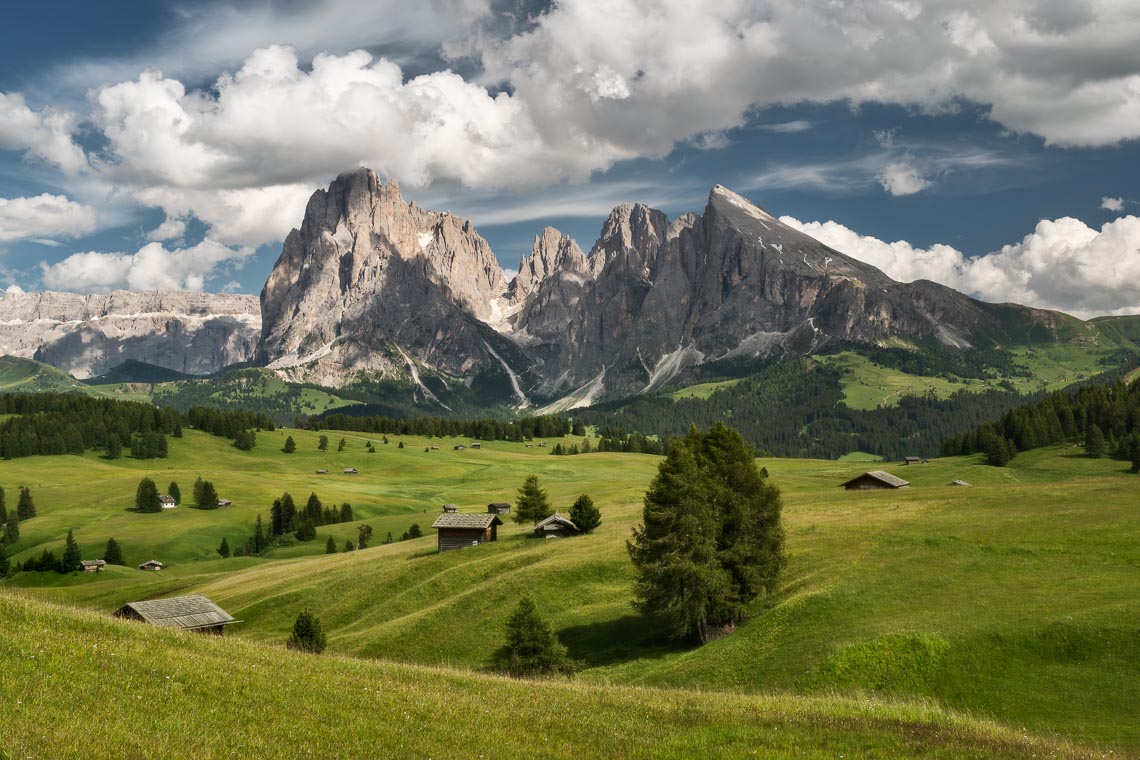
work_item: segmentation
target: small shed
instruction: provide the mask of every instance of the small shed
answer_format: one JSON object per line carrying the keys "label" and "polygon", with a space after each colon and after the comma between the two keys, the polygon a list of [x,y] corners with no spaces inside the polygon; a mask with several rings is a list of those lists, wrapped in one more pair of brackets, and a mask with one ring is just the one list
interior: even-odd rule
{"label": "small shed", "polygon": [[477,443],[472,443],[470,444],[470,448],[475,449],[481,449],[481,443],[475,442]]}
{"label": "small shed", "polygon": [[495,514],[510,514],[511,504],[506,502],[495,502],[487,505],[487,512]]}
{"label": "small shed", "polygon": [[219,498],[216,505],[220,508],[232,506],[232,500],[228,499],[223,499]]}
{"label": "small shed", "polygon": [[547,447],[547,443],[545,442],[540,442],[539,444],[538,442],[538,447],[542,447],[543,448]]}
{"label": "small shed", "polygon": [[534,448],[534,444],[533,444],[527,443],[529,444],[525,444],[525,448]]}
{"label": "small shed", "polygon": [[949,486],[970,486],[969,482],[959,479],[957,479],[947,484]]}
{"label": "small shed", "polygon": [[920,457],[914,456],[905,456],[903,463],[904,466],[909,465],[918,464],[922,461]]}
{"label": "small shed", "polygon": [[177,503],[173,497],[167,494],[159,495],[159,501],[162,509],[172,509],[177,507]]}
{"label": "small shed", "polygon": [[567,518],[556,513],[535,524],[534,529],[534,536],[537,538],[558,538],[573,535],[579,531],[573,522]]}
{"label": "small shed", "polygon": [[461,451],[466,449],[466,446],[459,444],[454,446],[453,445],[453,450],[457,451]]}
{"label": "small shed", "polygon": [[877,470],[866,472],[840,485],[847,490],[901,489],[909,487],[909,482],[884,471]]}
{"label": "small shed", "polygon": [[220,633],[225,625],[240,622],[203,595],[193,595],[165,599],[127,603],[115,612],[116,617],[134,620],[160,626],[213,633]]}
{"label": "small shed", "polygon": [[430,449],[434,451],[436,450],[440,450],[440,446],[435,444],[430,445]]}
{"label": "small shed", "polygon": [[138,566],[138,570],[149,571],[158,571],[163,569],[164,565],[162,562],[155,560],[151,560]]}
{"label": "small shed", "polygon": [[358,469],[354,467],[350,467],[343,470],[343,474],[348,475],[354,475],[359,474]]}
{"label": "small shed", "polygon": [[445,503],[442,508],[443,513],[454,513],[458,512],[458,506],[452,503]]}
{"label": "small shed", "polygon": [[486,513],[465,514],[444,512],[437,517],[432,527],[437,529],[437,547],[439,552],[462,549],[497,540],[497,527],[503,524],[497,514]]}
{"label": "small shed", "polygon": [[316,473],[317,474],[323,475],[328,473],[328,469],[318,469],[317,468]]}
{"label": "small shed", "polygon": [[105,570],[106,562],[101,559],[97,560],[81,560],[81,564],[83,572],[102,572]]}

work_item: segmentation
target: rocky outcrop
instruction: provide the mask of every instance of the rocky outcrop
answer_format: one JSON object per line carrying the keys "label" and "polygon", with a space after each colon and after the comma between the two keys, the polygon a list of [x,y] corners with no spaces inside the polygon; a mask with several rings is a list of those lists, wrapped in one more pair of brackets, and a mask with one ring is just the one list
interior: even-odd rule
{"label": "rocky outcrop", "polygon": [[289,371],[290,377],[340,387],[360,372],[416,375],[416,364],[458,377],[471,377],[500,364],[486,342],[502,339],[484,323],[492,319],[508,286],[488,244],[467,221],[446,212],[427,211],[403,200],[395,181],[386,185],[369,169],[342,175],[310,199],[302,226],[291,232],[261,294],[263,326],[258,356],[268,367]]}
{"label": "rocky outcrop", "polygon": [[107,295],[88,295],[60,292],[6,293],[0,300],[0,354],[36,359],[61,369],[80,379],[102,374],[127,360],[135,360],[190,374],[207,375],[231,364],[252,360],[260,332],[260,312],[257,297],[245,295],[211,294],[166,290],[143,292],[118,291]]}
{"label": "rocky outcrop", "polygon": [[467,222],[450,214],[427,211],[403,200],[395,183],[384,184],[368,169],[342,176],[311,199],[302,226],[291,233],[262,294],[263,331],[258,359],[297,378],[338,386],[362,372],[400,373],[427,391],[416,372],[433,370],[468,383],[497,372],[507,398],[560,400],[555,409],[653,391],[703,364],[720,361],[753,361],[787,353],[805,353],[839,340],[879,342],[891,337],[928,338],[961,348],[1001,338],[1017,307],[988,305],[931,282],[904,284],[797,231],[729,189],[714,187],[702,214],[687,214],[672,222],[663,213],[640,204],[615,207],[587,256],[572,239],[549,227],[540,234],[508,286],[488,245]]}

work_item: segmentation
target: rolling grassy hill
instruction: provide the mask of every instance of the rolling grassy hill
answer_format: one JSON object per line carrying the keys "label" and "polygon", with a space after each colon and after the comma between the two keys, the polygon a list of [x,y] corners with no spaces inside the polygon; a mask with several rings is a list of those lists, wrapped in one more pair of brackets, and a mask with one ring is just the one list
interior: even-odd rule
{"label": "rolling grassy hill", "polygon": [[[97,576],[24,573],[4,584],[40,599],[74,603],[106,613],[127,600],[193,592],[205,593],[243,621],[231,634],[262,645],[280,645],[301,608],[316,609],[328,631],[331,653],[475,672],[483,668],[500,642],[504,623],[521,591],[530,592],[584,669],[572,690],[619,684],[817,699],[919,700],[1031,731],[1133,751],[1140,749],[1140,598],[1135,589],[1140,519],[1134,504],[1139,481],[1119,462],[1087,459],[1071,448],[1024,452],[1007,469],[988,468],[972,458],[954,458],[908,468],[885,466],[913,482],[912,489],[887,493],[848,493],[835,486],[865,468],[856,461],[761,460],[784,492],[789,566],[776,596],[756,602],[750,619],[731,636],[694,650],[669,641],[630,608],[631,569],[623,543],[640,515],[640,499],[659,459],[611,453],[558,458],[513,442],[485,442],[482,449],[424,451],[427,439],[405,437],[365,454],[363,437],[345,433],[346,451],[316,451],[317,435],[293,430],[299,452],[289,456],[278,451],[286,431],[260,435],[253,452],[238,452],[223,440],[188,431],[165,461],[102,460],[95,457],[49,457],[0,462],[0,485],[31,484],[41,515],[23,524],[16,559],[30,557],[46,545],[59,550],[69,526],[89,558],[113,534],[132,565],[155,556],[170,567],[157,575],[119,567]],[[414,520],[426,529],[444,501],[474,512],[491,500],[509,499],[530,472],[535,472],[563,510],[580,493],[589,493],[603,510],[603,526],[593,535],[560,541],[529,540],[524,527],[507,524],[496,544],[445,555],[434,554],[434,536],[325,557],[327,534],[341,547],[363,521],[373,526],[377,544],[390,531],[398,537]],[[224,535],[235,545],[251,532],[253,520],[285,489],[302,502],[313,489],[326,502],[350,501],[359,523],[319,528],[317,541],[276,549],[268,557],[219,559],[214,550]],[[175,478],[186,493],[197,474],[212,480],[234,507],[207,513],[181,508],[153,516],[128,512],[138,478],[145,474],[164,484]],[[479,685],[478,676],[449,673],[439,677]],[[967,489],[945,486],[956,477],[975,484]],[[360,468],[358,477],[338,474],[347,465]]]}

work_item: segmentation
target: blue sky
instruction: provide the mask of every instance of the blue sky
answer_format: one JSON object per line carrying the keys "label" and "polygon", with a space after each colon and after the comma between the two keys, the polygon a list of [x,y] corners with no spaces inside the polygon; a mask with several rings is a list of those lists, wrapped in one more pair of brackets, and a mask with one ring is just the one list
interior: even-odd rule
{"label": "blue sky", "polygon": [[0,282],[27,290],[173,287],[258,293],[290,227],[298,225],[306,196],[342,171],[365,165],[399,181],[406,198],[470,217],[509,270],[548,223],[574,236],[587,251],[612,205],[644,201],[672,215],[702,208],[712,184],[724,184],[828,243],[905,280],[928,277],[989,300],[1011,300],[1088,315],[1140,311],[1140,10],[1125,2],[868,0],[839,6],[820,0],[720,0],[705,3],[568,0],[557,5],[486,0],[255,2],[120,2],[9,4],[0,36]]}

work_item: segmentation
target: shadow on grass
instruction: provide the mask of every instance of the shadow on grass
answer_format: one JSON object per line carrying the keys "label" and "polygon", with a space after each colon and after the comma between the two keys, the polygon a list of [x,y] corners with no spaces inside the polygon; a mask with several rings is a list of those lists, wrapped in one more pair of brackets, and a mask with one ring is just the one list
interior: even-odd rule
{"label": "shadow on grass", "polygon": [[670,639],[657,622],[637,615],[630,614],[619,618],[561,629],[558,633],[559,640],[567,647],[569,656],[587,668],[618,664],[634,660],[659,658],[672,653],[682,652],[690,648],[688,644]]}

